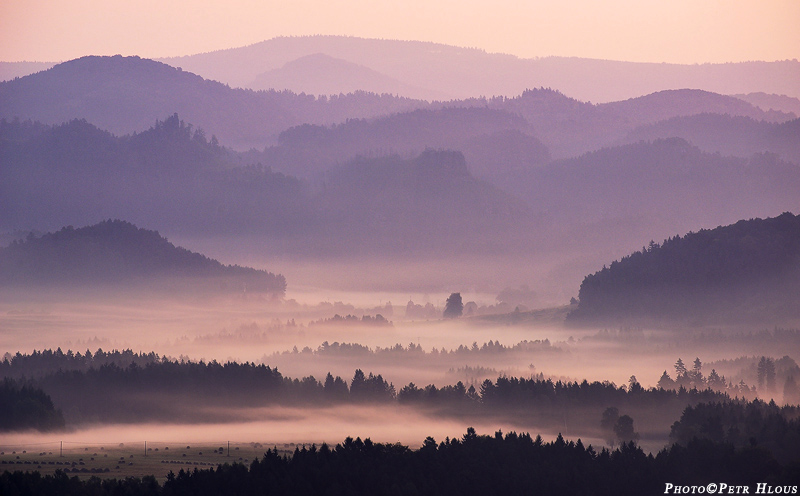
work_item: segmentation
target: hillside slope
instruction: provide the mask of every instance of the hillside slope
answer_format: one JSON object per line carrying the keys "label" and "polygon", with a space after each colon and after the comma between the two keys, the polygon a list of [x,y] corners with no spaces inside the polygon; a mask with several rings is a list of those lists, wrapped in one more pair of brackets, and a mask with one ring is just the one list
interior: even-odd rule
{"label": "hillside slope", "polygon": [[260,292],[281,296],[285,293],[286,282],[283,276],[240,266],[227,266],[194,252],[175,246],[157,232],[139,228],[127,222],[116,220],[108,220],[97,224],[76,229],[71,226],[39,237],[32,236],[0,249],[0,285],[13,287],[50,286],[76,289],[97,284],[130,287],[141,284],[159,287],[191,279],[190,289],[206,288],[228,292]]}
{"label": "hillside slope", "polygon": [[762,323],[779,323],[800,317],[798,298],[800,291],[800,217],[787,212],[775,218],[742,220],[735,224],[673,237],[660,244],[652,242],[646,247],[585,278],[581,284],[578,308],[568,318],[573,321],[585,321],[647,318],[677,320],[702,323],[755,321]]}

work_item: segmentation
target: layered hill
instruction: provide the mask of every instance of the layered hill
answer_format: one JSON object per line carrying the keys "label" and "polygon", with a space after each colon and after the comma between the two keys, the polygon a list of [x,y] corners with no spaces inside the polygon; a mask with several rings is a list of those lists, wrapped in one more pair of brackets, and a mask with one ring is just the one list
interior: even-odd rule
{"label": "layered hill", "polygon": [[[86,57],[63,63],[44,71],[0,84],[0,118],[32,119],[48,124],[59,124],[74,119],[84,119],[115,134],[128,134],[146,129],[157,119],[176,113],[235,149],[263,148],[277,143],[280,132],[303,124],[331,126],[352,119],[376,120],[421,109],[436,110],[457,107],[476,107],[509,112],[522,116],[530,126],[525,132],[543,142],[555,158],[576,156],[620,141],[636,127],[675,117],[711,113],[745,116],[760,121],[781,122],[796,118],[794,114],[762,109],[738,99],[700,90],[663,91],[634,99],[599,105],[580,101],[554,90],[521,90],[510,97],[476,98],[446,102],[430,102],[377,93],[378,87],[370,84],[362,87],[376,92],[358,91],[319,98],[287,91],[257,91],[237,89],[152,60],[117,56],[113,57]],[[327,61],[326,69],[318,74],[333,71],[347,79],[351,62],[333,60],[326,55],[311,55]],[[320,79],[304,60],[292,66],[307,76],[302,80],[314,82]],[[358,81],[342,81],[349,88],[359,87]],[[360,66],[356,72],[370,71]]]}
{"label": "layered hill", "polygon": [[412,249],[432,247],[454,252],[464,249],[480,249],[484,247],[509,248],[515,238],[530,239],[525,233],[532,217],[532,211],[518,200],[470,174],[463,154],[455,151],[429,149],[410,159],[393,156],[369,159],[360,158],[327,172],[324,177],[324,188],[312,201],[323,225],[328,227],[318,232],[327,238],[328,246],[340,245],[347,240],[358,239],[363,244],[389,251],[413,252]]}
{"label": "layered hill", "polygon": [[236,233],[244,230],[260,232],[284,231],[302,216],[301,186],[298,180],[257,165],[241,165],[236,156],[174,115],[137,134],[117,137],[82,120],[74,120],[58,126],[48,126],[32,122],[0,121],[0,228],[49,231],[65,225],[87,225],[108,218],[120,218],[176,233]]}
{"label": "layered hill", "polygon": [[381,96],[362,93],[330,99],[322,99],[286,92],[233,89],[225,85],[159,62],[137,57],[105,57],[89,56],[59,64],[45,71],[0,83],[0,117],[38,120],[47,124],[59,124],[74,119],[84,119],[115,134],[126,134],[141,131],[163,116],[177,113],[236,149],[261,148],[273,140],[283,130],[302,123],[335,123],[350,117],[365,117],[421,107],[428,104],[387,95]]}
{"label": "layered hill", "polygon": [[[260,74],[247,86],[256,90],[280,90],[289,89],[294,92],[315,95],[333,95],[353,93],[363,91],[378,94],[400,95],[417,99],[425,99],[432,92],[414,87],[361,65],[320,53],[314,53],[289,62],[280,67]],[[443,92],[439,99],[444,99],[447,95]]]}
{"label": "layered hill", "polygon": [[787,212],[775,218],[742,220],[734,224],[673,237],[660,244],[652,242],[646,247],[585,278],[581,284],[579,306],[568,318],[574,321],[641,319],[664,319],[704,323],[753,321],[780,323],[800,318],[797,296],[800,292],[800,217]]}
{"label": "layered hill", "polygon": [[726,114],[703,113],[691,116],[675,117],[652,124],[639,127],[629,133],[623,141],[627,142],[648,141],[673,137],[685,139],[705,151],[730,156],[748,157],[761,152],[775,153],[782,159],[800,165],[800,119],[779,123],[766,122],[743,116],[733,116]]}
{"label": "layered hill", "polygon": [[297,126],[280,133],[278,145],[268,148],[257,159],[278,170],[285,170],[302,177],[312,177],[338,164],[347,162],[359,156],[376,157],[396,154],[406,157],[418,155],[428,148],[462,150],[472,172],[481,175],[510,167],[519,167],[546,163],[550,159],[548,149],[533,136],[531,126],[520,116],[510,112],[479,107],[454,107],[434,110],[418,110],[370,120],[356,119],[331,127],[309,125]]}
{"label": "layered hill", "polygon": [[543,166],[517,170],[492,178],[492,183],[526,202],[533,211],[546,213],[552,223],[551,238],[563,231],[571,246],[590,245],[599,250],[612,246],[616,252],[643,239],[662,239],[669,235],[698,229],[704,226],[726,224],[755,214],[764,217],[773,216],[797,207],[800,188],[800,167],[770,154],[759,153],[745,158],[729,157],[707,152],[680,138],[670,138],[606,148],[571,159],[556,160]]}
{"label": "layered hill", "polygon": [[[398,81],[418,91],[425,90],[424,99],[461,99],[479,96],[518,95],[527,88],[550,87],[585,101],[604,102],[623,100],[669,89],[695,88],[725,94],[763,92],[800,97],[800,61],[755,62],[693,65],[637,63],[563,57],[524,59],[505,54],[489,53],[479,49],[459,47],[427,42],[371,39],[339,36],[276,37],[250,46],[161,60],[171,65],[238,87],[252,87],[260,74],[281,69],[285,65],[314,54],[321,54],[366,68],[385,77],[388,84],[378,92],[392,92],[396,87],[388,81]],[[286,89],[297,91],[306,83],[301,79],[285,79]],[[322,94],[335,94],[335,78],[330,89],[320,88]],[[325,60],[319,60],[319,71],[325,64]]]}
{"label": "layered hill", "polygon": [[128,287],[144,286],[167,287],[174,283],[183,284],[194,290],[205,289],[229,292],[259,292],[283,297],[286,286],[285,277],[264,271],[236,266],[227,266],[194,252],[175,246],[157,232],[139,228],[127,222],[116,220],[108,220],[94,225],[76,229],[71,226],[38,237],[32,236],[0,249],[0,284],[7,287],[46,286],[76,289],[98,284]]}
{"label": "layered hill", "polygon": [[[0,229],[6,231],[53,230],[65,225],[85,225],[109,218],[124,218],[137,224],[146,224],[165,232],[195,239],[221,236],[254,237],[287,251],[365,250],[369,246],[380,246],[389,251],[394,250],[398,233],[403,231],[407,244],[436,245],[482,243],[501,232],[515,231],[513,222],[524,222],[530,211],[517,200],[471,175],[461,152],[408,151],[403,155],[378,156],[353,160],[345,153],[339,161],[320,161],[315,184],[284,174],[230,151],[173,115],[142,133],[117,137],[80,119],[55,127],[32,122],[0,121]],[[322,141],[329,129],[310,126],[297,131],[322,134]],[[511,114],[493,111],[501,122],[521,120]],[[373,218],[398,219],[397,223],[366,221],[367,212]],[[360,121],[351,121],[355,135]],[[309,147],[306,153],[324,153]]]}
{"label": "layered hill", "polygon": [[[735,98],[701,90],[666,90],[627,100],[595,105],[577,100],[552,89],[539,88],[525,91],[518,96],[511,98],[472,99],[457,103],[461,105],[482,106],[516,113],[525,118],[531,126],[536,137],[545,143],[555,158],[573,157],[618,143],[638,127],[655,124],[664,120],[710,113],[724,115],[749,117],[757,121],[783,122],[796,118],[795,114],[776,111],[765,111],[751,104]],[[658,136],[666,138],[674,136]],[[789,146],[796,145],[793,141]]]}

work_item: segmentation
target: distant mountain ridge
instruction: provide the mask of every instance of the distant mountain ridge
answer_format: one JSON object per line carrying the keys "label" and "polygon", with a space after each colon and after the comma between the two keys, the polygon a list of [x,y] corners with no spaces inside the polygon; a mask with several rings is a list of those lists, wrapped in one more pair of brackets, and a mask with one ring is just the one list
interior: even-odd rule
{"label": "distant mountain ridge", "polygon": [[75,229],[71,226],[37,237],[32,236],[0,249],[0,284],[7,286],[50,286],[79,288],[85,285],[110,284],[134,287],[141,283],[160,285],[162,281],[189,279],[194,280],[190,287],[208,287],[227,292],[259,292],[282,296],[286,288],[285,277],[264,271],[236,266],[227,266],[194,252],[173,245],[157,232],[139,228],[128,222],[117,220],[108,220],[94,225]]}
{"label": "distant mountain ridge", "polygon": [[[516,156],[522,166],[531,165],[526,160],[543,163],[550,159],[545,145],[531,135],[532,129],[527,121],[514,112],[477,107],[448,107],[437,109],[423,109],[372,119],[353,119],[335,126],[300,125],[286,130],[279,135],[277,144],[252,157],[278,170],[285,170],[300,177],[313,177],[335,165],[347,162],[357,157],[375,157],[397,155],[404,157],[415,156],[430,148],[437,149],[463,150],[471,170],[477,175],[485,173],[491,168],[492,159],[481,155]],[[533,151],[523,158],[502,146],[502,140],[517,137],[520,146],[527,146]]]}
{"label": "distant mountain ridge", "polygon": [[59,124],[74,119],[84,119],[115,134],[128,134],[146,129],[157,119],[176,113],[223,141],[226,145],[239,149],[260,148],[273,141],[280,131],[304,123],[326,124],[344,121],[349,118],[379,115],[427,106],[427,102],[417,102],[408,99],[359,93],[325,100],[287,92],[263,91],[236,89],[156,61],[134,57],[103,57],[89,56],[59,64],[47,70],[17,79],[0,83],[0,117],[38,120],[47,124]]}
{"label": "distant mountain ridge", "polygon": [[[693,88],[725,94],[763,92],[800,97],[800,61],[789,61],[683,65],[674,64],[639,63],[565,57],[548,57],[524,59],[511,55],[486,52],[480,49],[459,47],[429,42],[371,39],[340,36],[302,36],[298,37],[278,37],[248,46],[186,56],[160,59],[164,62],[237,87],[250,88],[258,75],[312,54],[323,54],[365,67],[412,87],[427,90],[427,99],[463,99],[481,96],[514,96],[529,88],[544,87],[555,88],[582,101],[603,102],[623,100],[669,89]],[[287,81],[286,89],[297,91],[302,81]]]}
{"label": "distant mountain ridge", "polygon": [[[424,99],[433,93],[429,90],[424,90],[402,82],[361,65],[340,59],[321,53],[314,53],[289,62],[279,68],[272,69],[258,75],[248,87],[255,90],[277,90],[290,89],[294,92],[315,95],[331,95],[353,93],[359,91],[382,94],[400,95],[415,99]],[[446,94],[442,93],[439,99],[446,99]]]}
{"label": "distant mountain ridge", "polygon": [[636,128],[627,135],[623,142],[651,141],[671,137],[683,138],[707,152],[717,152],[727,156],[749,157],[757,153],[775,153],[784,160],[800,165],[800,119],[779,123],[758,121],[748,117],[723,114],[702,113],[697,115],[674,117],[666,120]]}
{"label": "distant mountain ridge", "polygon": [[118,56],[114,57],[87,57],[60,64],[46,71],[0,84],[0,118],[34,119],[47,124],[59,124],[74,119],[84,119],[117,135],[143,131],[157,119],[176,113],[227,145],[240,151],[277,144],[279,134],[290,128],[306,124],[327,126],[344,123],[349,119],[383,119],[420,110],[434,110],[455,107],[487,107],[520,115],[533,127],[526,133],[542,141],[555,158],[574,156],[619,142],[634,128],[668,118],[709,112],[748,116],[754,119],[781,122],[796,118],[794,114],[766,111],[738,99],[700,90],[668,90],[633,99],[599,105],[583,102],[552,89],[527,90],[513,97],[477,98],[435,103],[361,91],[322,98],[288,92],[235,89],[155,61]]}

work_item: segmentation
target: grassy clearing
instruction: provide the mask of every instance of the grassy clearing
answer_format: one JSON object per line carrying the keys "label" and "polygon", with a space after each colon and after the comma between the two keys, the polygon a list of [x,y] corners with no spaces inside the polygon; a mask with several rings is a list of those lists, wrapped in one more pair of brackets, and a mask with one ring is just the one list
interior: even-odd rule
{"label": "grassy clearing", "polygon": [[[70,475],[85,479],[95,476],[105,478],[140,477],[153,474],[162,483],[170,471],[177,472],[181,470],[206,469],[227,463],[250,463],[255,458],[260,458],[270,446],[257,443],[231,443],[228,451],[228,443],[211,444],[147,443],[146,453],[144,442],[114,445],[78,445],[74,443],[64,444],[62,455],[60,443],[49,443],[45,445],[19,446],[0,445],[0,471],[38,471],[44,475],[51,474],[60,469]],[[290,454],[294,449],[294,445],[280,445],[277,449]]]}

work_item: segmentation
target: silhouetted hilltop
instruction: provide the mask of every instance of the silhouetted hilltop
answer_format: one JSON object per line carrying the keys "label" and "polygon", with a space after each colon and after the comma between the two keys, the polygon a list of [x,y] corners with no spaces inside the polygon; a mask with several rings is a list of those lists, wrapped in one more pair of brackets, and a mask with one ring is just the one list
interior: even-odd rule
{"label": "silhouetted hilltop", "polygon": [[[362,244],[371,245],[378,243],[382,250],[394,251],[433,245],[440,247],[473,247],[492,242],[498,246],[497,233],[523,231],[519,236],[526,237],[523,227],[530,219],[531,213],[522,203],[485,182],[474,178],[469,172],[463,154],[456,151],[428,149],[415,158],[409,159],[391,156],[372,159],[360,158],[325,174],[323,190],[312,200],[323,226],[329,226],[327,233],[331,236],[330,245],[347,240],[358,239]],[[508,238],[502,245],[513,243]]]}
{"label": "silhouetted hilltop", "polygon": [[735,224],[667,239],[660,245],[651,241],[648,246],[585,278],[581,285],[578,308],[568,318],[573,321],[626,318],[660,318],[705,321],[740,321],[747,318],[758,318],[768,322],[800,317],[797,296],[800,289],[800,217],[787,212],[775,218],[743,220]]}
{"label": "silhouetted hilltop", "polygon": [[[279,68],[272,69],[258,75],[248,87],[257,90],[277,90],[290,89],[294,92],[315,95],[333,95],[353,93],[359,91],[381,94],[401,95],[409,98],[424,99],[430,92],[404,83],[367,67],[321,53],[313,53],[288,62]],[[447,96],[442,93],[441,98]]]}
{"label": "silhouetted hilltop", "polygon": [[795,118],[793,114],[770,111],[766,112],[748,103],[735,98],[699,90],[677,90],[663,91],[628,100],[597,105],[577,100],[551,88],[528,89],[516,97],[475,98],[453,103],[462,106],[488,107],[515,113],[525,118],[530,125],[532,134],[542,141],[556,158],[572,157],[620,142],[626,135],[637,127],[672,118],[707,113],[725,114],[748,117],[758,120],[782,122]]}
{"label": "silhouetted hilltop", "polygon": [[47,126],[38,123],[0,120],[0,204],[3,211],[0,226],[5,229],[28,229],[53,230],[65,225],[91,224],[105,218],[124,218],[138,224],[145,224],[177,232],[238,232],[245,229],[284,231],[299,217],[302,204],[299,181],[258,165],[242,165],[236,155],[219,145],[215,138],[208,139],[202,129],[194,129],[175,114],[143,132],[133,135],[117,137],[82,120],[74,120],[58,126]]}
{"label": "silhouetted hilltop", "polygon": [[47,70],[17,79],[0,83],[0,117],[38,120],[47,124],[59,124],[74,119],[84,119],[115,134],[125,134],[141,131],[163,116],[177,113],[219,138],[229,146],[241,149],[266,146],[284,129],[306,122],[323,124],[342,121],[350,117],[365,117],[427,106],[425,102],[416,103],[408,99],[362,93],[325,100],[286,92],[233,89],[225,85],[156,61],[134,57],[115,56],[111,57],[88,56],[59,64]]}
{"label": "silhouetted hilltop", "polygon": [[621,100],[668,89],[695,88],[726,94],[762,92],[800,96],[800,62],[795,60],[693,65],[627,62],[567,57],[546,57],[526,59],[506,54],[490,53],[480,49],[452,46],[438,43],[335,36],[297,36],[275,38],[243,47],[161,60],[174,66],[180,66],[195,73],[239,87],[248,87],[260,74],[312,54],[322,54],[365,67],[410,86],[428,91],[427,99],[459,99],[479,96],[516,95],[528,88],[544,86],[555,88],[585,101],[602,102]]}
{"label": "silhouetted hilltop", "polygon": [[613,229],[630,242],[638,243],[633,228],[641,229],[641,236],[652,236],[651,232],[684,232],[703,225],[732,222],[757,212],[763,215],[774,215],[796,207],[800,182],[800,166],[782,161],[770,154],[757,154],[747,158],[727,157],[704,152],[679,137],[601,149],[575,158],[555,161],[541,167],[510,172],[494,181],[498,186],[524,200],[535,210],[546,210],[563,226],[582,225],[585,230],[593,222],[603,223],[603,230]]}
{"label": "silhouetted hilltop", "polygon": [[800,116],[800,99],[784,95],[770,94],[763,92],[754,92],[746,94],[740,94],[730,95],[750,103],[766,111],[771,110],[775,110],[789,113],[793,113],[797,116]]}
{"label": "silhouetted hilltop", "polygon": [[0,249],[0,281],[5,286],[48,285],[71,287],[99,283],[123,285],[132,285],[190,278],[201,288],[207,283],[208,287],[237,292],[245,291],[270,293],[282,296],[286,286],[284,277],[260,270],[236,266],[227,266],[194,252],[175,246],[157,232],[139,228],[127,222],[116,220],[107,220],[95,225],[76,229],[70,226],[37,238],[33,236]]}
{"label": "silhouetted hilltop", "polygon": [[798,116],[774,110],[766,111],[750,103],[734,97],[695,89],[681,89],[677,90],[666,90],[627,100],[598,105],[599,109],[607,109],[624,116],[633,124],[651,123],[681,115],[691,115],[703,113],[727,114],[750,117],[755,119],[773,122],[785,122]]}
{"label": "silhouetted hilltop", "polygon": [[[329,127],[306,124],[289,129],[280,134],[278,146],[267,148],[259,160],[279,170],[303,177],[313,177],[337,164],[349,161],[358,156],[375,157],[397,154],[406,157],[417,155],[428,148],[462,150],[467,160],[467,165],[477,174],[493,172],[493,169],[544,163],[550,159],[547,148],[531,134],[530,126],[523,118],[510,112],[477,107],[463,107],[413,111],[371,120],[349,120],[345,123]],[[506,156],[508,162],[499,160],[500,155]]]}
{"label": "silhouetted hilltop", "polygon": [[678,137],[687,140],[705,151],[744,157],[748,157],[756,153],[767,152],[776,153],[783,159],[800,165],[800,118],[781,123],[773,123],[755,120],[750,117],[705,113],[691,116],[676,117],[653,124],[640,127],[630,133],[624,141],[633,142],[643,140],[650,141],[662,138]]}

